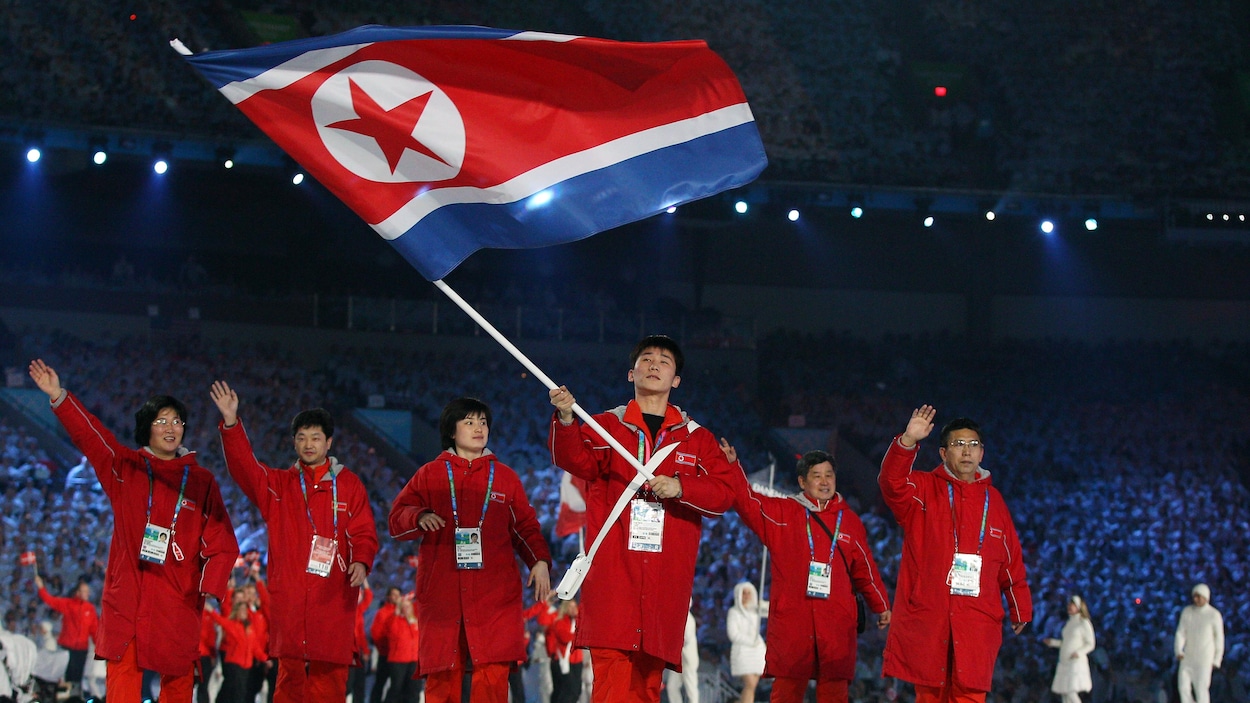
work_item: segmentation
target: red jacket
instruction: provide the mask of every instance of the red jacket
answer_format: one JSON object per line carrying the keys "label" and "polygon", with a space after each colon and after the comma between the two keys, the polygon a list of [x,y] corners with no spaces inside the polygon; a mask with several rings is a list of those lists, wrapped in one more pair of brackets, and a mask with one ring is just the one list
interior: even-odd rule
{"label": "red jacket", "polygon": [[[533,508],[516,473],[488,452],[472,462],[445,450],[437,459],[421,467],[393,501],[389,518],[390,536],[400,540],[421,540],[416,581],[417,615],[422,631],[419,663],[421,675],[451,669],[464,655],[458,651],[461,630],[465,633],[473,663],[516,662],[525,658],[521,578],[514,553],[530,568],[540,561],[551,563],[551,557]],[[481,535],[484,569],[457,569],[454,548],[454,529],[447,464],[451,464],[454,475],[460,527],[475,527],[481,519],[491,465],[496,471]],[[448,522],[440,531],[424,532],[417,525],[419,517],[430,510]]]}
{"label": "red jacket", "polygon": [[417,621],[411,622],[402,617],[394,616],[387,620],[388,663],[402,663],[417,662],[419,658],[419,646],[418,625]]}
{"label": "red jacket", "polygon": [[[679,671],[703,516],[717,516],[733,505],[732,472],[741,473],[727,462],[712,433],[702,427],[691,431],[687,416],[671,404],[662,426],[660,445],[683,442],[655,471],[656,475],[680,476],[683,496],[663,502],[666,511],[662,539],[663,552],[656,553],[627,550],[630,512],[627,506],[606,536],[583,583],[576,646],[647,652]],[[576,422],[565,426],[554,413],[549,435],[553,464],[587,482],[587,543],[595,540],[616,501],[636,474],[634,468],[606,444],[595,431]],[[627,449],[639,448],[648,459],[654,450],[636,401],[594,417]]]}
{"label": "red jacket", "polygon": [[[145,450],[137,451],[121,445],[113,434],[71,394],[64,394],[51,405],[72,440],[93,467],[114,512],[114,525],[102,597],[102,617],[96,637],[96,657],[119,662],[128,644],[137,643],[138,667],[173,676],[185,675],[198,659],[198,637],[205,593],[223,599],[227,597],[227,580],[239,553],[232,525],[213,474],[196,463],[194,451],[165,461]],[[173,541],[185,556],[178,561],[172,546],[163,566],[138,559],[147,517],[149,484],[145,458],[153,471],[151,519],[154,524],[170,526],[185,469],[187,483]]]}
{"label": "red jacket", "polygon": [[217,649],[218,635],[215,620],[210,612],[205,611],[202,617],[199,644],[199,657],[210,657],[215,656]]}
{"label": "red jacket", "polygon": [[[219,423],[226,463],[232,477],[260,512],[269,532],[268,589],[272,597],[269,615],[269,656],[350,665],[354,659],[354,627],[359,588],[350,586],[347,565],[358,561],[371,569],[378,547],[376,528],[366,490],[357,476],[330,456],[330,467],[321,480],[313,485],[306,471],[307,503],[302,492],[298,464],[288,469],[274,469],[256,460],[241,419],[231,428]],[[327,578],[306,572],[314,533],[309,510],[319,536],[334,536],[338,543],[338,557]],[[332,486],[337,479],[338,505],[333,507]]]}
{"label": "red jacket", "polygon": [[57,641],[64,649],[77,650],[87,650],[94,638],[98,628],[98,613],[94,604],[75,597],[56,597],[49,594],[44,587],[39,587],[38,596],[52,609],[62,614],[62,626]]}
{"label": "red jacket", "polygon": [[[819,509],[808,496],[772,497],[754,492],[742,477],[734,505],[744,524],[757,534],[769,551],[771,580],[765,675],[785,678],[851,681],[854,677],[857,652],[857,607],[852,590],[863,594],[872,613],[881,613],[889,609],[888,595],[872,556],[863,524],[839,494]],[[814,560],[831,564],[831,585],[828,599],[807,596],[809,564]],[[809,507],[838,538],[838,549],[830,556],[830,538],[815,520],[807,521]],[[810,549],[807,537],[809,526],[812,542]]]}
{"label": "red jacket", "polygon": [[356,609],[354,634],[355,642],[355,650],[360,656],[362,661],[367,662],[369,655],[369,644],[366,636],[364,624],[364,614],[372,602],[373,598],[373,591],[367,588],[362,591]]}
{"label": "red jacket", "polygon": [[[953,639],[955,679],[964,688],[989,692],[1003,631],[1002,601],[1005,595],[1012,623],[1031,621],[1031,600],[1018,538],[1009,510],[984,469],[972,484],[958,480],[942,465],[929,472],[911,471],[918,448],[905,449],[896,437],[885,455],[879,477],[882,496],[903,529],[904,539],[894,608],[884,656],[883,674],[917,684],[940,687],[946,679],[947,653]],[[955,551],[955,527],[957,523],[961,552],[974,553],[977,548],[984,513],[986,518],[979,597],[951,595],[947,580]]]}
{"label": "red jacket", "polygon": [[386,657],[388,649],[387,636],[387,630],[390,618],[394,616],[395,604],[387,602],[379,606],[375,613],[373,621],[370,627],[370,636],[381,657]]}
{"label": "red jacket", "polygon": [[550,658],[554,661],[568,653],[570,664],[583,663],[583,649],[573,644],[578,624],[577,618],[554,616],[546,623],[545,636],[546,649]]}
{"label": "red jacket", "polygon": [[255,661],[256,646],[255,641],[255,632],[250,623],[231,619],[213,610],[205,611],[213,621],[221,627],[223,636],[221,646],[225,663],[234,664],[245,669],[251,668]]}

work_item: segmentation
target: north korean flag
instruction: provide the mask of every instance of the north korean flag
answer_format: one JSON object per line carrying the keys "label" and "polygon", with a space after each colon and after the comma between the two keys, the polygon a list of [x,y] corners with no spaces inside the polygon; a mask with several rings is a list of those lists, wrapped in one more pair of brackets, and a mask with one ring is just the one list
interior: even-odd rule
{"label": "north korean flag", "polygon": [[479,248],[529,248],[571,241],[752,181],[767,165],[764,150],[743,91],[729,67],[702,42],[626,43],[583,37],[471,27],[392,28],[369,25],[338,35],[186,57],[203,75],[281,147],[392,244],[425,278],[438,281]]}

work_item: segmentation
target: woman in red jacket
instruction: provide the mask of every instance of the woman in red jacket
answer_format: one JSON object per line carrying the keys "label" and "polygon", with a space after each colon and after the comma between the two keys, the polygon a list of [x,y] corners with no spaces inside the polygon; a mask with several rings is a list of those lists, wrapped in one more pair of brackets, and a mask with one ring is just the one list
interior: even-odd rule
{"label": "woman in red jacket", "polygon": [[194,670],[199,658],[199,633],[205,596],[227,599],[227,581],[239,552],[233,528],[213,473],[198,464],[195,454],[182,446],[188,416],[185,405],[170,396],[153,396],[135,414],[134,439],[140,450],[125,447],[107,427],[62,386],[57,372],[38,358],[28,368],[35,385],[50,398],[51,409],[95,471],[113,512],[113,527],[103,590],[101,624],[96,640],[96,657],[108,661],[106,684],[110,703],[139,703],[144,670],[161,674],[162,703],[191,703],[194,696]]}
{"label": "woman in red jacket", "polygon": [[43,579],[35,575],[35,581],[40,599],[51,608],[62,615],[61,632],[57,639],[58,644],[70,653],[69,659],[64,678],[71,688],[71,695],[76,695],[81,692],[81,686],[88,649],[94,641],[98,626],[98,612],[91,600],[91,586],[85,582],[79,582],[72,597],[54,597],[45,589]]}
{"label": "woman in red jacket", "polygon": [[388,647],[387,672],[389,684],[385,698],[385,703],[416,703],[421,689],[422,682],[414,678],[417,670],[419,645],[418,624],[412,601],[402,597],[395,605],[394,615],[386,621]]}
{"label": "woman in red jacket", "polygon": [[582,686],[583,652],[572,644],[577,627],[578,607],[576,600],[561,601],[553,617],[547,624],[545,632],[546,647],[549,655],[553,687],[551,703],[576,703],[580,696]]}
{"label": "woman in red jacket", "polygon": [[223,682],[215,703],[244,703],[247,699],[249,675],[253,664],[256,650],[255,633],[249,621],[249,608],[241,589],[236,590],[229,618],[206,608],[206,612],[221,627],[223,635],[221,649],[224,656],[223,669]]}
{"label": "woman in red jacket", "polygon": [[525,657],[521,578],[515,559],[519,555],[530,569],[529,585],[534,585],[536,601],[544,601],[549,591],[550,552],[518,475],[486,448],[491,418],[489,406],[477,399],[461,398],[447,404],[439,423],[443,451],[436,460],[422,466],[394,500],[389,517],[390,536],[400,540],[420,540],[416,587],[418,619],[424,632],[420,641],[419,672],[426,677],[426,703],[461,703],[463,673],[472,662],[471,699],[476,703],[507,703],[509,670]]}

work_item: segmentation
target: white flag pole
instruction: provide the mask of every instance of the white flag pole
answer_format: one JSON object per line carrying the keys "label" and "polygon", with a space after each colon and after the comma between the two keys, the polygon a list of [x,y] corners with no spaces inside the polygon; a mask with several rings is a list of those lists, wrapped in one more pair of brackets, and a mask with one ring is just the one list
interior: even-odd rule
{"label": "white flag pole", "polygon": [[[525,367],[550,389],[559,388],[556,384],[488,321],[441,279],[433,281],[434,284]],[[575,403],[572,407],[573,412],[599,434],[607,443],[633,466],[635,470],[648,480],[654,479],[654,475],[643,466],[636,457],[627,450],[581,407]]]}

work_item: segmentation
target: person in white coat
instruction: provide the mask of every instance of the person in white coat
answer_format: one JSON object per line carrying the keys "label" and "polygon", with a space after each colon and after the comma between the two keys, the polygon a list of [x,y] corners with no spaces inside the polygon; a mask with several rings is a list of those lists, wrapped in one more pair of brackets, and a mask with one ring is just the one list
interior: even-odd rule
{"label": "person in white coat", "polygon": [[666,692],[670,703],[681,703],[683,690],[686,703],[699,703],[700,697],[698,682],[698,673],[700,658],[698,651],[697,632],[697,624],[692,614],[688,610],[685,628],[683,646],[681,651],[682,671],[678,673],[672,670],[665,670],[664,675]]}
{"label": "person in white coat", "polygon": [[1062,703],[1080,703],[1080,692],[1092,691],[1092,680],[1088,656],[1095,648],[1096,642],[1094,630],[1087,605],[1080,596],[1074,595],[1067,602],[1068,621],[1063,628],[1060,639],[1048,638],[1044,641],[1046,645],[1059,649],[1059,656],[1051,690],[1061,696]]}
{"label": "person in white coat", "polygon": [[1224,650],[1224,628],[1222,616],[1218,610],[1210,605],[1210,588],[1201,582],[1192,589],[1191,594],[1193,603],[1182,610],[1175,636],[1175,654],[1178,661],[1178,685],[1181,703],[1210,703],[1209,691],[1212,669],[1221,667]]}
{"label": "person in white coat", "polygon": [[764,639],[760,633],[761,619],[767,617],[768,601],[760,601],[756,588],[750,582],[740,582],[734,588],[734,603],[728,613],[726,621],[727,633],[732,646],[730,654],[731,674],[742,679],[743,686],[739,703],[750,703],[755,700],[755,691],[765,667],[766,647]]}

